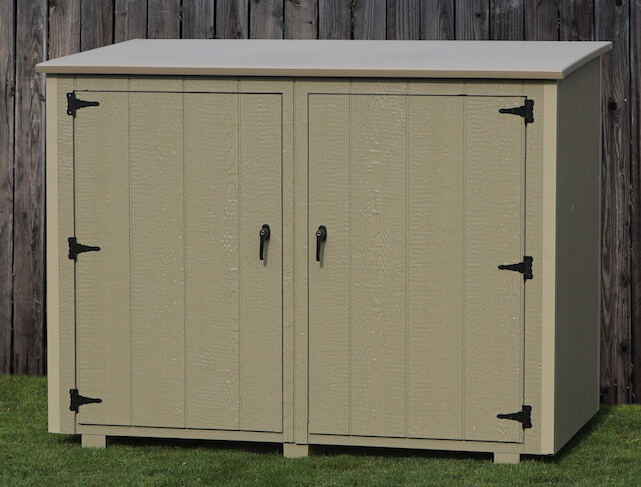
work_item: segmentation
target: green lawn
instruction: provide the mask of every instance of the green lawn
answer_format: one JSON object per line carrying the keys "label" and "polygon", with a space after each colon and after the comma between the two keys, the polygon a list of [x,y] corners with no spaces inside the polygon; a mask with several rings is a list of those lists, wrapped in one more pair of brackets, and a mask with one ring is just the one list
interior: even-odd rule
{"label": "green lawn", "polygon": [[82,486],[133,485],[332,486],[472,486],[641,486],[641,406],[604,407],[588,426],[554,459],[531,458],[516,465],[493,465],[489,456],[444,454],[410,451],[389,451],[366,449],[331,449],[309,458],[283,459],[277,447],[218,442],[177,442],[142,440],[119,440],[105,450],[81,449],[79,437],[48,434],[46,423],[46,378],[0,375],[0,485],[26,485],[43,486],[66,485]]}

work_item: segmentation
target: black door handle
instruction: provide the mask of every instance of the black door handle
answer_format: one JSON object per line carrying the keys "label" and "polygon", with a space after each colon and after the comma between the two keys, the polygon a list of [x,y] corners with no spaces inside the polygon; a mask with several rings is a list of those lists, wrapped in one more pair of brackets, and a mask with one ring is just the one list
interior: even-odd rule
{"label": "black door handle", "polygon": [[327,230],[325,226],[326,225],[320,225],[316,233],[316,240],[317,244],[316,249],[316,261],[320,262],[320,257],[321,243],[326,241],[327,235]]}
{"label": "black door handle", "polygon": [[268,224],[263,224],[263,225],[260,231],[260,248],[259,257],[261,261],[264,260],[264,248],[265,242],[269,240],[270,238],[270,228]]}

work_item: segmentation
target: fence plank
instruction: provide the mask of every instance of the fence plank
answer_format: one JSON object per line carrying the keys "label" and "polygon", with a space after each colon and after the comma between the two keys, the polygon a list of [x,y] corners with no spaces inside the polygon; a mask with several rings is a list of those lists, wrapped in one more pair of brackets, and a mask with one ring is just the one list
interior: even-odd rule
{"label": "fence plank", "polygon": [[353,30],[353,39],[386,39],[386,17],[387,13],[385,0],[358,0],[351,2],[352,8]]}
{"label": "fence plank", "polygon": [[214,12],[214,0],[189,0],[183,1],[182,22],[182,37],[186,39],[200,39],[213,38],[215,32],[214,27],[215,23]]}
{"label": "fence plank", "polygon": [[143,39],[147,37],[147,0],[115,0],[114,31],[114,42],[120,42],[132,39]]}
{"label": "fence plank", "polygon": [[627,3],[604,0],[595,0],[595,34],[597,39],[611,39],[615,42],[613,51],[605,55],[603,61],[603,131],[602,202],[602,280],[601,313],[601,386],[602,400],[607,403],[628,402],[630,397],[631,373],[630,258],[630,132],[629,83],[628,64],[630,60],[629,43],[629,12]]}
{"label": "fence plank", "polygon": [[430,8],[422,8],[422,2],[419,0],[387,0],[387,39],[396,40],[416,40],[421,38],[421,24],[424,13],[428,12]]}
{"label": "fence plank", "polygon": [[54,59],[62,56],[76,53],[80,51],[80,22],[77,21],[80,17],[80,0],[50,0],[49,5],[49,59]]}
{"label": "fence plank", "polygon": [[316,39],[318,34],[318,0],[285,0],[284,8],[285,38],[290,39]]}
{"label": "fence plank", "polygon": [[641,403],[641,108],[641,77],[639,71],[641,64],[641,0],[630,0],[630,46],[631,84],[630,102],[631,114],[631,171],[630,175],[631,183],[631,225],[631,273],[630,277],[631,287],[631,315],[632,363],[633,367],[632,382],[633,402]]}
{"label": "fence plank", "polygon": [[161,38],[174,39],[180,38],[180,3],[175,0],[148,0],[147,27],[147,37],[151,39]]}
{"label": "fence plank", "polygon": [[344,0],[319,0],[319,39],[350,39],[352,27],[351,12],[351,6],[355,0],[346,1]]}
{"label": "fence plank", "polygon": [[216,38],[237,39],[248,38],[249,34],[249,14],[246,1],[240,0],[217,0],[216,5]]}
{"label": "fence plank", "polygon": [[43,136],[44,104],[41,98],[44,94],[44,76],[35,73],[35,64],[44,60],[46,55],[47,15],[47,0],[32,0],[28,2],[17,2],[16,47],[16,84],[16,103],[14,193],[14,286],[13,290],[14,300],[14,341],[13,372],[21,374],[43,374],[45,367],[43,326],[44,322],[43,304],[44,300],[44,144]]}
{"label": "fence plank", "polygon": [[529,0],[525,2],[525,29],[524,36],[526,40],[537,41],[555,41],[559,39],[559,8],[557,4],[557,0]]}
{"label": "fence plank", "polygon": [[490,32],[489,16],[490,6],[489,0],[457,0],[456,5],[456,39],[463,40],[489,40]]}
{"label": "fence plank", "polygon": [[491,5],[490,30],[490,37],[494,40],[524,40],[524,0],[492,0]]}
{"label": "fence plank", "polygon": [[564,0],[560,5],[560,36],[561,40],[594,40],[594,0]]}
{"label": "fence plank", "polygon": [[250,37],[254,39],[282,39],[284,26],[283,11],[283,0],[252,0],[250,3]]}
{"label": "fence plank", "polygon": [[449,40],[454,39],[455,34],[454,15],[454,0],[427,0],[422,3],[421,20],[421,39]]}
{"label": "fence plank", "polygon": [[113,0],[81,0],[80,11],[81,14],[80,19],[81,33],[80,37],[81,43],[81,50],[83,51],[111,44],[113,43]]}
{"label": "fence plank", "polygon": [[15,37],[14,24],[15,13],[13,0],[0,0],[0,8],[3,12],[0,16],[0,32],[3,32],[5,42],[0,43],[0,125],[2,132],[0,139],[0,373],[10,373],[12,361],[11,352],[12,334],[11,330],[12,306],[12,290],[13,278],[12,274],[13,248],[13,183],[14,143],[14,41]]}

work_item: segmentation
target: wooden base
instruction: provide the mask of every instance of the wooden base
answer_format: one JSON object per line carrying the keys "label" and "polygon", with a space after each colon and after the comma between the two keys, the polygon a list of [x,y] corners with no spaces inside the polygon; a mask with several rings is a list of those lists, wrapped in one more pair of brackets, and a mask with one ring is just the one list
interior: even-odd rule
{"label": "wooden base", "polygon": [[283,443],[283,456],[286,458],[296,458],[305,457],[309,456],[310,450],[309,445],[305,444]]}
{"label": "wooden base", "polygon": [[106,448],[107,444],[107,439],[106,435],[82,434],[81,437],[81,444],[83,448]]}
{"label": "wooden base", "polygon": [[513,464],[518,464],[520,461],[520,453],[514,453],[494,452],[494,463]]}

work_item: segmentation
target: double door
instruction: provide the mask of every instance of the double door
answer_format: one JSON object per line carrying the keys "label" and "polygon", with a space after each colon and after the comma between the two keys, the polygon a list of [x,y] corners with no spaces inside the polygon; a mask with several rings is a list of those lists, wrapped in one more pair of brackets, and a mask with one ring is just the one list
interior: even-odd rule
{"label": "double door", "polygon": [[496,416],[519,411],[523,405],[524,303],[525,283],[522,274],[497,268],[524,260],[525,214],[525,119],[499,110],[524,104],[523,97],[324,94],[309,94],[309,104],[309,434],[523,442],[523,424]]}
{"label": "double door", "polygon": [[[76,336],[76,386],[82,396],[102,399],[101,403],[82,405],[77,413],[78,424],[95,424],[282,432],[282,138],[281,94],[270,94],[109,91],[79,91],[74,95],[100,104],[78,110],[74,120],[74,186],[75,238],[83,245],[98,246],[101,250],[78,254],[75,264]],[[269,225],[268,240],[263,226]]]}

